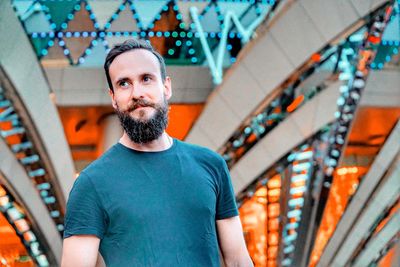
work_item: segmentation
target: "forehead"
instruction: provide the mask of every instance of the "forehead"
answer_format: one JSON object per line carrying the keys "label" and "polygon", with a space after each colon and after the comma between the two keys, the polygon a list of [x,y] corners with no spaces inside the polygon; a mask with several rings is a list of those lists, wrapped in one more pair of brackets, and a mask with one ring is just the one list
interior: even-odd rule
{"label": "forehead", "polygon": [[136,74],[140,74],[144,72],[160,73],[160,64],[156,56],[151,52],[147,50],[143,49],[135,49],[130,51],[123,53],[117,56],[111,64],[109,70],[111,77],[116,78],[126,75]]}

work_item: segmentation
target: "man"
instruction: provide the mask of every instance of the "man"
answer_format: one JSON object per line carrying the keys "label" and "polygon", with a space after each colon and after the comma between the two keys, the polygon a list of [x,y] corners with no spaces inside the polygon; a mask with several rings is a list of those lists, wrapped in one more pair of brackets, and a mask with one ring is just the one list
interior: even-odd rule
{"label": "man", "polygon": [[69,197],[65,222],[64,242],[62,262],[63,267],[83,267],[96,265],[99,250],[107,266],[219,266],[218,248],[220,247],[226,266],[253,266],[246,248],[228,171],[224,160],[219,155],[205,148],[188,144],[172,138],[165,131],[168,120],[168,101],[172,95],[171,80],[166,74],[163,58],[145,41],[129,40],[114,47],[107,56],[104,66],[108,82],[112,104],[120,120],[124,133],[119,142],[84,170],[77,179]]}

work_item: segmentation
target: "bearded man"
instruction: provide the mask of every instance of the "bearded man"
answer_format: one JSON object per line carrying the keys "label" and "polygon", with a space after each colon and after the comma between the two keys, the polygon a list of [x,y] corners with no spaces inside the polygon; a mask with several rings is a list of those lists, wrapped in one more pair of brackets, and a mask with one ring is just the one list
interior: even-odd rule
{"label": "bearded man", "polygon": [[189,144],[170,137],[165,131],[168,121],[168,101],[172,95],[171,80],[166,74],[164,59],[158,54],[147,41],[129,40],[114,47],[107,56],[104,67],[107,78],[112,104],[120,120],[124,133],[118,142],[99,158],[82,171],[74,184],[68,200],[66,213],[62,262],[63,267],[96,266],[99,251],[108,267],[134,266],[219,266],[219,248],[227,266],[253,266],[246,248],[228,170],[222,157],[209,149]]}

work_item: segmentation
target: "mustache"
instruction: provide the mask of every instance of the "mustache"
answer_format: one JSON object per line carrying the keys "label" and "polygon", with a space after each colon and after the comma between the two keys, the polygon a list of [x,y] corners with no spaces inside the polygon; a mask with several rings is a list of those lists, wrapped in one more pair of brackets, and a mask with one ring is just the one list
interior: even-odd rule
{"label": "mustache", "polygon": [[156,106],[155,104],[145,100],[141,99],[136,99],[138,100],[132,100],[132,101],[129,106],[128,105],[127,111],[130,112],[140,107],[149,107],[156,108]]}

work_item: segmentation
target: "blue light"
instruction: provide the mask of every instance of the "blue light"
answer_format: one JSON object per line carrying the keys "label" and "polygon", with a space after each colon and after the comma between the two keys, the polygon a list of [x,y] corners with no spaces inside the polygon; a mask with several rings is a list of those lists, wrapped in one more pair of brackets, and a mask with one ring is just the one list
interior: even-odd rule
{"label": "blue light", "polygon": [[62,38],[64,34],[62,33],[64,32],[58,32],[57,35],[57,37]]}
{"label": "blue light", "polygon": [[198,59],[196,57],[192,57],[191,60],[192,63],[197,63]]}
{"label": "blue light", "polygon": [[40,37],[45,38],[47,34],[45,33],[47,32],[41,32],[40,35]]}
{"label": "blue light", "polygon": [[48,44],[51,48],[54,44],[54,41],[50,40],[48,43]]}
{"label": "blue light", "polygon": [[179,21],[180,20],[182,19],[182,15],[181,14],[177,14],[176,17]]}
{"label": "blue light", "polygon": [[74,32],[74,37],[80,37],[81,33],[80,35],[80,32]]}
{"label": "blue light", "polygon": [[47,35],[51,38],[53,38],[55,34],[54,32],[51,32]]}
{"label": "blue light", "polygon": [[66,43],[62,40],[60,40],[59,43],[60,46],[64,46],[65,44]]}
{"label": "blue light", "polygon": [[392,50],[393,54],[397,55],[399,51],[397,50],[399,49],[395,48]]}
{"label": "blue light", "polygon": [[150,23],[148,26],[149,29],[154,27],[154,23]]}
{"label": "blue light", "polygon": [[228,44],[227,47],[227,49],[228,51],[232,50],[232,45]]}
{"label": "blue light", "polygon": [[191,55],[195,54],[195,50],[192,48],[190,49],[189,49],[188,53]]}
{"label": "blue light", "polygon": [[156,20],[160,20],[161,19],[161,15],[159,14],[157,14],[155,18]]}
{"label": "blue light", "polygon": [[41,52],[42,55],[45,56],[49,53],[48,52],[46,49],[42,49]]}
{"label": "blue light", "polygon": [[183,22],[182,21],[179,25],[180,28],[183,29],[185,28],[185,23]]}
{"label": "blue light", "polygon": [[386,62],[390,62],[391,58],[388,54],[385,59],[386,59]]}
{"label": "blue light", "polygon": [[88,55],[92,54],[91,53],[91,48],[90,50],[89,48],[85,50],[85,53]]}
{"label": "blue light", "polygon": [[108,21],[106,24],[105,22],[105,27],[106,29],[110,27],[111,25]]}
{"label": "blue light", "polygon": [[383,63],[379,63],[378,66],[379,69],[382,69],[383,67]]}
{"label": "blue light", "polygon": [[54,29],[52,30],[56,29],[56,24],[55,23],[51,23],[50,25],[51,29]]}
{"label": "blue light", "polygon": [[98,23],[96,22],[95,21],[94,26],[97,30],[98,29],[100,28]]}
{"label": "blue light", "polygon": [[70,20],[73,20],[74,19],[74,15],[72,14],[68,14],[67,18]]}
{"label": "blue light", "polygon": [[80,64],[81,64],[85,62],[85,59],[81,57],[82,58],[78,58],[80,59],[78,60]]}
{"label": "blue light", "polygon": [[171,36],[170,35],[170,32],[164,32],[164,36],[167,37]]}
{"label": "blue light", "polygon": [[374,62],[372,63],[371,64],[371,68],[376,68],[376,64]]}
{"label": "blue light", "polygon": [[92,43],[93,46],[95,46],[99,43],[98,42],[97,40],[93,40]]}
{"label": "blue light", "polygon": [[167,11],[168,9],[168,5],[164,5],[162,8],[163,11]]}
{"label": "blue light", "polygon": [[35,32],[33,33],[32,34],[32,38],[37,38],[38,36],[39,35]]}
{"label": "blue light", "polygon": [[183,43],[179,40],[176,41],[176,46],[181,46],[182,44]]}
{"label": "blue light", "polygon": [[157,31],[159,32],[156,32],[156,36],[158,37],[162,37],[163,33],[161,31]]}
{"label": "blue light", "polygon": [[69,55],[70,52],[68,51],[70,50],[64,49],[63,53],[64,51],[64,55]]}
{"label": "blue light", "polygon": [[193,33],[192,32],[188,32],[187,35],[188,38],[192,38],[193,37]]}
{"label": "blue light", "polygon": [[91,14],[90,14],[89,18],[90,16],[90,19],[94,20],[95,19],[95,15],[93,13]]}
{"label": "blue light", "polygon": [[382,40],[382,45],[387,45],[387,41],[386,40]]}
{"label": "blue light", "polygon": [[146,32],[142,31],[141,30],[140,35],[141,37],[145,37],[146,36]]}
{"label": "blue light", "polygon": [[230,59],[231,63],[235,63],[236,62],[236,58],[235,57],[231,57]]}
{"label": "blue light", "polygon": [[79,11],[81,8],[79,4],[77,5],[75,5],[74,8],[76,11]]}
{"label": "blue light", "polygon": [[68,25],[66,24],[68,23],[62,23],[61,26],[62,29],[66,29]]}
{"label": "blue light", "polygon": [[68,38],[72,37],[72,33],[71,32],[67,32],[66,31],[65,36]]}
{"label": "blue light", "polygon": [[57,210],[53,210],[55,211],[51,211],[50,214],[52,218],[56,218],[60,216],[60,212]]}
{"label": "blue light", "polygon": [[186,43],[187,46],[191,46],[192,44],[193,43],[189,40],[187,40]]}
{"label": "blue light", "polygon": [[179,37],[185,38],[186,37],[186,33],[183,31],[182,32],[181,31],[179,35],[181,36]]}
{"label": "blue light", "polygon": [[64,230],[64,226],[62,224],[58,224],[57,227],[58,232],[59,231],[63,231]]}
{"label": "blue light", "polygon": [[115,32],[115,36],[118,37],[122,36],[121,35],[121,32]]}
{"label": "blue light", "polygon": [[99,35],[100,37],[104,38],[105,36],[105,32],[100,32]]}
{"label": "blue light", "polygon": [[92,32],[90,33],[91,37],[96,37],[97,36],[97,32]]}
{"label": "blue light", "polygon": [[86,5],[85,9],[88,11],[92,10],[91,9],[90,5]]}
{"label": "blue light", "polygon": [[125,5],[122,5],[118,8],[122,11],[125,10]]}
{"label": "blue light", "polygon": [[111,18],[114,20],[118,18],[118,14],[114,13]]}
{"label": "blue light", "polygon": [[174,5],[173,8],[174,11],[178,11],[179,9],[178,5]]}
{"label": "blue light", "polygon": [[149,31],[148,34],[149,37],[153,37],[154,36],[154,32],[153,31]]}
{"label": "blue light", "polygon": [[126,37],[129,37],[130,33],[127,31],[126,31],[122,34]]}
{"label": "blue light", "polygon": [[113,33],[111,32],[107,32],[107,36],[110,37],[114,36],[113,35]]}

